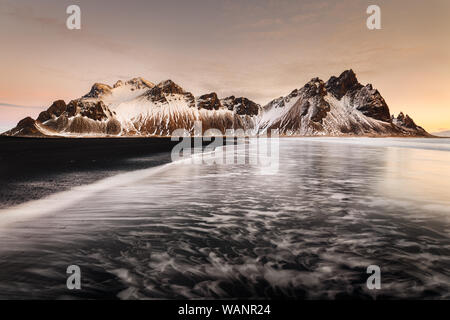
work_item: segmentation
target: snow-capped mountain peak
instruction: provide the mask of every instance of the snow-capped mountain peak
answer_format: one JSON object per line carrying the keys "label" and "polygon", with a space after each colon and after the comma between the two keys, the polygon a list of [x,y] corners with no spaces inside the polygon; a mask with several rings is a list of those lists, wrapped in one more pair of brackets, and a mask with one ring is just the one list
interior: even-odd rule
{"label": "snow-capped mountain peak", "polygon": [[63,100],[56,101],[35,120],[27,118],[19,122],[18,126],[4,134],[21,136],[35,135],[91,135],[104,136],[108,135],[125,136],[169,136],[177,129],[182,129],[193,135],[195,121],[202,121],[203,134],[223,134],[228,130],[244,129],[249,134],[263,134],[275,130],[282,135],[390,135],[407,136],[414,135],[427,136],[426,131],[420,127],[408,116],[401,113],[395,118],[390,115],[388,106],[378,90],[374,89],[371,84],[363,85],[359,83],[353,70],[346,70],[337,77],[333,76],[326,82],[318,78],[313,78],[302,87],[292,91],[287,95],[273,100],[263,107],[245,97],[230,96],[221,99],[215,92],[207,93],[196,97],[171,80],[165,80],[155,85],[142,78],[135,78],[125,81],[118,80],[113,86],[99,83],[94,84],[88,94],[67,104]]}

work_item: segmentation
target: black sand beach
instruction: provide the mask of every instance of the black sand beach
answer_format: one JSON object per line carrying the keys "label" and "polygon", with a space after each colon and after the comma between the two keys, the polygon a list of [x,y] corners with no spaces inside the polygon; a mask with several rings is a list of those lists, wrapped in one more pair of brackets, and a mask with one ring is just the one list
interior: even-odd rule
{"label": "black sand beach", "polygon": [[[449,299],[449,272],[450,240],[448,235],[450,206],[448,195],[449,183],[450,143],[443,139],[292,138],[279,140],[279,161],[275,169],[263,162],[215,164],[181,162],[149,170],[125,172],[95,185],[85,186],[19,208],[9,207],[0,211],[0,299],[316,299]],[[87,140],[11,140],[9,162],[22,176],[5,185],[7,193],[14,186],[14,195],[20,200],[64,188],[135,168],[144,168],[169,159],[170,141],[161,139]],[[80,290],[68,290],[66,268],[72,265],[80,266],[82,286]],[[378,266],[381,271],[381,289],[372,290],[368,285],[368,266]],[[262,156],[268,156],[265,149],[253,150]]]}
{"label": "black sand beach", "polygon": [[179,141],[171,141],[171,138],[28,138],[0,137],[0,208],[6,207],[41,198],[56,192],[67,190],[73,187],[94,182],[100,179],[123,172],[148,168],[170,162],[170,152]]}

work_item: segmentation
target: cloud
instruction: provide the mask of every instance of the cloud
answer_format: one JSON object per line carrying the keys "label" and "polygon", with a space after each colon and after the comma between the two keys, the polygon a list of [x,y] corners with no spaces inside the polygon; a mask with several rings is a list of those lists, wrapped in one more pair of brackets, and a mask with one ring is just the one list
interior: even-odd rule
{"label": "cloud", "polygon": [[0,8],[3,15],[14,17],[18,21],[27,21],[34,24],[52,31],[66,39],[68,32],[71,32],[71,39],[90,46],[99,48],[113,53],[124,54],[130,53],[130,47],[117,41],[109,40],[103,35],[86,31],[84,27],[78,32],[69,31],[65,25],[65,16],[61,14],[60,19],[46,16],[41,13],[46,11],[41,9],[36,13],[36,7],[32,5],[22,5],[9,2]]}
{"label": "cloud", "polygon": [[29,106],[13,104],[6,103],[0,102],[0,106],[3,107],[21,108],[30,109],[41,109],[44,107],[40,106]]}

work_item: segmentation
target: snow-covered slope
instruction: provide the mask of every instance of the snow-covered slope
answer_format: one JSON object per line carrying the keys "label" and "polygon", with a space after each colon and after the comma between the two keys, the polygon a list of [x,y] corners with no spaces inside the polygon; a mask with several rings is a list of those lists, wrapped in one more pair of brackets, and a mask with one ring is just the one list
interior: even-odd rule
{"label": "snow-covered slope", "polygon": [[264,106],[259,120],[258,132],[266,132],[270,130],[276,130],[282,135],[385,135],[428,135],[423,128],[416,126],[413,121],[409,126],[404,121],[402,112],[397,119],[390,116],[388,106],[377,90],[373,89],[370,84],[363,86],[357,80],[352,70],[344,71],[339,77],[332,77],[325,83],[316,77],[300,89],[295,90],[285,97],[277,98]]}
{"label": "snow-covered slope", "polygon": [[35,120],[26,117],[17,126],[4,134],[16,136],[56,135],[69,136],[170,136],[179,128],[191,135],[195,133],[195,123],[202,122],[202,134],[211,135],[224,134],[228,130],[243,129],[248,135],[269,133],[273,130],[282,135],[419,135],[424,136],[429,135],[410,118],[402,113],[396,118],[390,116],[388,107],[381,95],[370,85],[363,86],[357,80],[352,70],[344,71],[339,77],[331,77],[326,83],[316,77],[299,89],[293,90],[289,95],[275,99],[263,107],[246,98],[232,96],[221,99],[214,92],[195,97],[169,79],[156,85],[141,78],[135,78],[125,82],[119,81],[113,86],[96,83],[87,95],[66,104],[61,100],[56,101]]}

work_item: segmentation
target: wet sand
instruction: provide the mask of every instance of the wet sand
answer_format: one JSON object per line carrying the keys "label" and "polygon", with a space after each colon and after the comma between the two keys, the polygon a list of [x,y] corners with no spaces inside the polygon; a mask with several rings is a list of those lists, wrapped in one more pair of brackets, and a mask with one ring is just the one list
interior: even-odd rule
{"label": "wet sand", "polygon": [[147,168],[170,162],[170,153],[172,149],[178,142],[167,138],[30,138],[0,137],[0,209],[32,200],[36,200],[56,192],[63,191],[79,185],[88,184],[119,173]]}
{"label": "wet sand", "polygon": [[[8,208],[0,213],[0,299],[299,299],[450,299],[450,237],[450,201],[448,195],[450,184],[450,142],[439,139],[298,138],[279,140],[279,163],[277,170],[268,170],[266,163],[214,163],[180,161],[158,167],[126,173],[30,203],[20,208]],[[68,290],[66,269],[70,264],[81,267],[82,290]],[[379,266],[381,273],[381,288],[373,291],[367,285],[369,265]],[[249,153],[268,154],[250,143]],[[206,156],[219,159],[222,153]]]}

